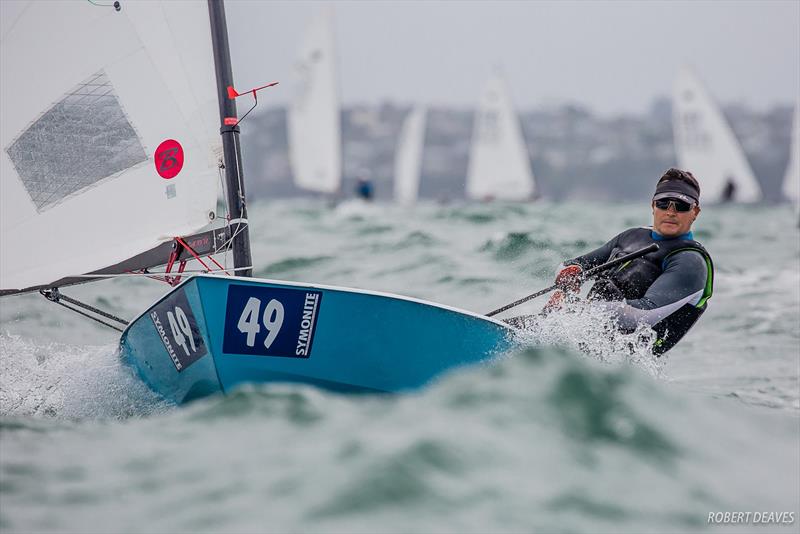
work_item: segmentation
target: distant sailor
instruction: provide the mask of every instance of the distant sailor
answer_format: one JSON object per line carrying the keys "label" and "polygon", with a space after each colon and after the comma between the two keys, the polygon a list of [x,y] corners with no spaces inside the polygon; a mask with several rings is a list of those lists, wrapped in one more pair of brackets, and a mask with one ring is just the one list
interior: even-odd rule
{"label": "distant sailor", "polygon": [[362,172],[358,177],[355,189],[355,192],[358,197],[366,201],[371,201],[374,195],[373,186],[372,182],[366,177],[366,173]]}
{"label": "distant sailor", "polygon": [[566,261],[556,277],[556,284],[562,289],[556,290],[545,307],[545,311],[558,309],[567,294],[579,292],[584,271],[620,256],[643,248],[654,242],[659,245],[659,250],[625,263],[604,273],[589,291],[588,299],[605,302],[604,306],[614,313],[620,330],[630,333],[641,323],[649,324],[658,335],[652,351],[658,355],[663,354],[677,343],[705,311],[713,290],[713,264],[710,256],[703,246],[693,239],[691,228],[701,210],[699,205],[700,187],[694,176],[689,172],[671,168],[659,180],[652,200],[653,226],[626,230],[598,249],[579,257]]}
{"label": "distant sailor", "polygon": [[734,178],[731,175],[727,180],[723,189],[721,197],[721,202],[725,203],[734,201],[736,196],[736,186]]}

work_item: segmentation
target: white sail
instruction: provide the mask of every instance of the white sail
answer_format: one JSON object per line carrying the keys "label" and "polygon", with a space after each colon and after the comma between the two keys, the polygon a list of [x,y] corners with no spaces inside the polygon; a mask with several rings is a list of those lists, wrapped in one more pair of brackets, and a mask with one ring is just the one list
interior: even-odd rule
{"label": "white sail", "polygon": [[673,91],[673,128],[678,166],[693,173],[700,182],[702,200],[712,202],[731,200],[739,202],[756,202],[762,198],[761,188],[736,137],[718,107],[697,77],[687,68],[682,68],[678,74]]}
{"label": "white sail", "polygon": [[341,159],[341,138],[339,100],[337,87],[332,9],[326,9],[312,23],[308,29],[295,65],[296,83],[288,114],[288,126],[290,161],[296,185],[304,189],[330,194],[340,191],[342,166]]}
{"label": "white sail", "polygon": [[[21,289],[113,265],[177,236],[194,232],[209,222],[209,214],[215,209],[219,179],[216,160],[221,152],[217,97],[207,2],[124,1],[120,11],[81,0],[38,1],[3,2],[1,62],[2,68],[0,186],[0,289]],[[177,140],[183,151],[168,143],[169,150],[154,154],[165,140]],[[183,157],[182,168],[175,165]]]}
{"label": "white sail", "polygon": [[783,186],[783,192],[786,198],[794,204],[796,211],[800,211],[800,101],[795,106],[793,117],[793,121],[790,158],[784,179]]}
{"label": "white sail", "polygon": [[535,190],[535,183],[520,122],[514,109],[505,81],[499,74],[495,74],[486,83],[475,118],[469,159],[466,189],[467,194],[471,199],[482,200],[493,199],[519,201],[527,200],[533,197]]}
{"label": "white sail", "polygon": [[394,192],[395,200],[402,204],[409,205],[415,203],[418,197],[426,123],[426,111],[424,107],[415,107],[408,115],[403,124],[395,157]]}

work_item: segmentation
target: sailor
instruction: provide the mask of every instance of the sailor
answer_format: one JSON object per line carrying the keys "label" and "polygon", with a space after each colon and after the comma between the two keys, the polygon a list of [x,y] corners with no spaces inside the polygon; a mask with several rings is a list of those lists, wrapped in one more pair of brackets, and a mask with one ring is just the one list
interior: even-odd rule
{"label": "sailor", "polygon": [[372,201],[374,192],[372,182],[367,178],[367,174],[365,171],[361,171],[358,176],[356,185],[355,190],[356,195],[360,198],[366,201]]}
{"label": "sailor", "polygon": [[584,271],[620,256],[643,248],[654,242],[660,246],[658,250],[604,272],[588,293],[588,299],[602,302],[602,306],[611,310],[621,331],[631,333],[640,324],[646,323],[658,334],[652,350],[658,356],[673,347],[695,323],[705,310],[713,289],[713,265],[710,255],[701,244],[694,240],[691,228],[701,210],[699,205],[700,189],[698,182],[690,172],[670,168],[658,181],[652,201],[653,226],[629,229],[621,233],[599,248],[584,255],[565,262],[555,278],[560,289],[556,290],[545,307],[546,312],[559,308],[566,295],[577,293],[583,281],[582,276]]}
{"label": "sailor", "polygon": [[721,202],[724,203],[731,202],[735,200],[736,192],[736,185],[733,176],[729,176],[723,189],[721,197]]}

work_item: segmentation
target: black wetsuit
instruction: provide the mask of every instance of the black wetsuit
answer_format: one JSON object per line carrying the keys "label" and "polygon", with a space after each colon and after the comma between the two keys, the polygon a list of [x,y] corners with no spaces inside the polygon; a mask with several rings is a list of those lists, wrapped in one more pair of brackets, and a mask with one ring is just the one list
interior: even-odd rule
{"label": "black wetsuit", "polygon": [[650,325],[658,335],[652,352],[661,355],[675,345],[691,327],[705,310],[713,289],[713,263],[707,251],[693,239],[691,232],[668,240],[649,228],[634,228],[623,232],[601,247],[589,253],[565,262],[565,265],[576,264],[587,270],[614,258],[643,248],[654,242],[660,246],[659,250],[623,264],[604,273],[597,281],[589,292],[589,299],[608,302],[604,306],[613,311],[621,331],[632,332],[641,322]]}

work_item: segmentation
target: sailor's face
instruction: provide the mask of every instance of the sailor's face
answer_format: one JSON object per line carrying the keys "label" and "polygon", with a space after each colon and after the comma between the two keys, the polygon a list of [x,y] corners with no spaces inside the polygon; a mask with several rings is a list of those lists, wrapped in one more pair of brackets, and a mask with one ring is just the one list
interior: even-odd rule
{"label": "sailor's face", "polygon": [[663,209],[656,207],[655,203],[651,203],[654,215],[653,228],[659,234],[665,237],[675,237],[689,232],[694,221],[701,211],[699,206],[695,205],[689,211],[683,212],[676,211],[674,203],[670,203],[668,209]]}

